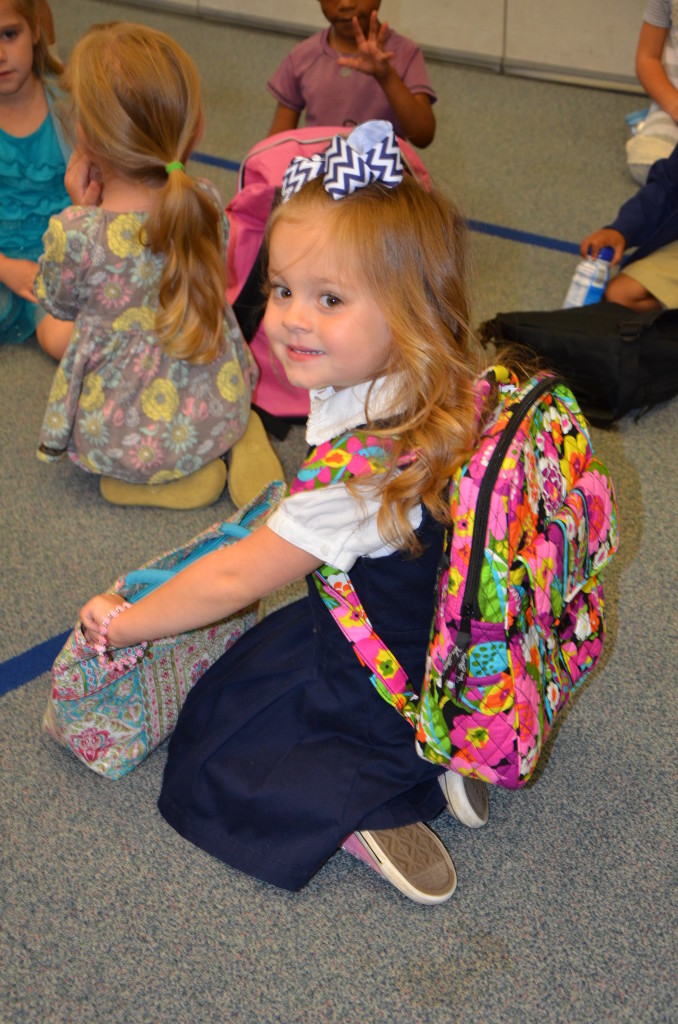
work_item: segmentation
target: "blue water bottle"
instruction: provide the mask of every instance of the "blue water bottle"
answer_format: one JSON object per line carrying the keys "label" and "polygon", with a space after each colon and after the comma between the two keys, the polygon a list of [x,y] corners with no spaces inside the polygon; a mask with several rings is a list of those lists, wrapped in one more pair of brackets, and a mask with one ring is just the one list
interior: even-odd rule
{"label": "blue water bottle", "polygon": [[614,250],[611,246],[602,247],[596,259],[589,256],[582,260],[577,266],[564,302],[563,308],[577,307],[596,303],[601,301],[610,276],[611,261],[614,255]]}

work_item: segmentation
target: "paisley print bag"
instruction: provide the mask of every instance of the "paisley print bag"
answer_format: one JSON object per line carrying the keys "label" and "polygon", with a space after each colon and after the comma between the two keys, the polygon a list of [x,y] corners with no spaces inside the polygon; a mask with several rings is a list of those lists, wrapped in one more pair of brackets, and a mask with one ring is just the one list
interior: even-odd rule
{"label": "paisley print bag", "polygon": [[[509,788],[519,788],[530,778],[555,717],[600,658],[604,635],[603,592],[600,574],[619,544],[614,491],[605,466],[593,455],[587,427],[573,394],[562,382],[543,374],[521,386],[500,367],[492,369],[501,386],[502,402],[472,456],[456,473],[448,490],[453,527],[448,531],[439,577],[424,680],[414,689],[396,658],[375,634],[347,574],[326,566],[316,572],[316,585],[329,610],[350,641],[378,691],[414,726],[417,751],[422,757],[468,775]],[[338,441],[339,450],[311,457],[305,476],[347,472],[340,455],[351,446],[369,456],[371,440],[363,434]],[[379,470],[379,461],[365,457],[355,466],[360,474]]]}
{"label": "paisley print bag", "polygon": [[[101,655],[86,642],[79,621],[53,665],[52,688],[43,720],[43,730],[68,748],[90,769],[113,780],[130,772],[172,732],[187,694],[200,677],[258,618],[258,607],[253,605],[216,624],[150,642],[146,648],[135,647]],[[133,603],[193,561],[261,526],[287,490],[283,482],[273,482],[247,505],[237,511],[225,523],[217,523],[192,539],[189,543],[149,561],[143,567],[118,579],[110,591]]]}

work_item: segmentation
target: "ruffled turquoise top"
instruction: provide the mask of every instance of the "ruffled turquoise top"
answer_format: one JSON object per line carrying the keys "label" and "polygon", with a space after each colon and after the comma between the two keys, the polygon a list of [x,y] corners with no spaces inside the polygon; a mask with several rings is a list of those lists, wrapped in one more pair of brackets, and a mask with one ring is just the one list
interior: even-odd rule
{"label": "ruffled turquoise top", "polygon": [[64,186],[65,160],[50,111],[41,126],[32,134],[18,139],[0,129],[0,163],[2,167],[0,178],[0,251],[8,256],[36,259],[42,254],[42,239],[51,215],[70,205],[70,199]]}
{"label": "ruffled turquoise top", "polygon": [[[0,129],[0,251],[8,257],[37,260],[43,251],[42,239],[52,215],[70,205],[70,199],[63,184],[68,152],[60,135],[52,108],[51,95],[46,93],[50,106],[49,112],[42,124],[33,134],[23,137],[15,137]],[[0,285],[0,343],[21,343],[34,331],[36,307],[17,296],[3,285]]]}

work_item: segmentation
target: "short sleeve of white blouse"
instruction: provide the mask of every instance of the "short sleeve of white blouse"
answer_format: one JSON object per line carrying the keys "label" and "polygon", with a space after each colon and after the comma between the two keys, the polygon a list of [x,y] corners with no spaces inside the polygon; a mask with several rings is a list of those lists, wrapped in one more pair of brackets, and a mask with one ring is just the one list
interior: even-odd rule
{"label": "short sleeve of white blouse", "polygon": [[[300,492],[285,499],[266,524],[279,536],[342,571],[349,571],[358,557],[379,557],[390,553],[395,549],[384,542],[378,531],[376,520],[380,505],[379,497],[368,488],[362,489],[359,497],[352,496],[341,482],[312,491]],[[330,387],[311,392],[311,410],[307,426],[306,438],[309,444],[317,445],[364,423],[366,418],[365,405],[369,385],[363,384],[351,389],[336,391]],[[370,400],[371,417],[377,418],[381,409],[390,408],[388,382],[382,377],[374,386]],[[420,505],[410,512],[410,521],[414,529],[420,525],[422,515]]]}
{"label": "short sleeve of white blouse", "polygon": [[669,28],[672,23],[672,0],[648,0],[643,19],[646,22],[654,26],[664,28]]}

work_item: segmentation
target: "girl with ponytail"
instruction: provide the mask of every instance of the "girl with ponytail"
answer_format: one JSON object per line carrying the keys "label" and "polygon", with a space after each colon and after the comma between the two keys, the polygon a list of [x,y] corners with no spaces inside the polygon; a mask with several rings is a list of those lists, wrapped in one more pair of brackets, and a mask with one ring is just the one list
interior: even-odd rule
{"label": "girl with ponytail", "polygon": [[65,179],[73,204],[50,221],[34,290],[48,314],[39,325],[38,339],[44,350],[60,360],[45,416],[38,455],[49,462],[67,455],[85,470],[101,475],[101,492],[111,503],[196,507],[214,502],[223,490],[227,470],[223,455],[238,445],[248,447],[245,457],[232,460],[229,490],[238,505],[250,499],[268,480],[282,475],[281,467],[249,405],[258,372],[225,299],[224,268],[228,229],[223,200],[211,182],[191,177],[185,166],[204,128],[198,73],[192,59],[167,35],[142,25],[121,22],[94,26],[75,46],[62,84],[71,101],[76,146]]}

